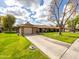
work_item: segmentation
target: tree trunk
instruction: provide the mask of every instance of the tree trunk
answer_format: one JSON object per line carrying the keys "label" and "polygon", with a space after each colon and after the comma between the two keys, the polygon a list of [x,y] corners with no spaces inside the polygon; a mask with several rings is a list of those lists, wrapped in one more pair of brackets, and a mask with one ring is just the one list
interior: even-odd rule
{"label": "tree trunk", "polygon": [[66,29],[64,27],[63,31],[64,33]]}
{"label": "tree trunk", "polygon": [[62,28],[60,26],[59,31],[59,35],[62,35]]}
{"label": "tree trunk", "polygon": [[71,32],[75,33],[76,31],[74,30],[76,30],[74,26],[72,26],[70,30],[71,30]]}
{"label": "tree trunk", "polygon": [[11,32],[12,31],[11,28],[8,28],[8,31]]}

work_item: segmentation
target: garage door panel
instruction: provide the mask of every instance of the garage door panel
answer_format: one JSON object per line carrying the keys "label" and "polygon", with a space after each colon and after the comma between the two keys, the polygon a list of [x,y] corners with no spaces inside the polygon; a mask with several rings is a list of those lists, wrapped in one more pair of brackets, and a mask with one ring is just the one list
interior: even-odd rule
{"label": "garage door panel", "polygon": [[24,34],[32,34],[32,28],[24,28]]}

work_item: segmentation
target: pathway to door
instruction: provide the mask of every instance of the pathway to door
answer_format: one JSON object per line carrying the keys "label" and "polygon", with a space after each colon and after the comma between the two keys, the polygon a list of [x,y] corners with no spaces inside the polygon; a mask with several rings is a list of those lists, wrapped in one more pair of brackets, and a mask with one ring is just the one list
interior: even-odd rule
{"label": "pathway to door", "polygon": [[70,48],[70,44],[69,44],[62,42],[52,39],[50,39],[50,38],[39,35],[29,35],[25,37],[27,38],[35,45],[43,52],[48,56],[49,56],[50,59],[60,59],[61,57],[68,48],[69,46]]}

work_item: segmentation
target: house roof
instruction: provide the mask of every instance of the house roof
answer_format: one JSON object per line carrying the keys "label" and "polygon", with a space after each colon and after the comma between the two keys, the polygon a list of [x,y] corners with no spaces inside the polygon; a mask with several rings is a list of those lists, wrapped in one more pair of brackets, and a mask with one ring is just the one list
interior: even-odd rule
{"label": "house roof", "polygon": [[42,25],[34,25],[34,27],[41,28],[53,28],[58,29],[59,27],[52,26]]}
{"label": "house roof", "polygon": [[32,26],[34,25],[28,22],[26,23],[21,25],[21,26],[25,26],[30,25],[28,26]]}
{"label": "house roof", "polygon": [[28,22],[27,23],[19,25],[18,27],[31,27],[42,28],[52,28],[59,29],[59,27],[53,26],[41,25],[35,25]]}

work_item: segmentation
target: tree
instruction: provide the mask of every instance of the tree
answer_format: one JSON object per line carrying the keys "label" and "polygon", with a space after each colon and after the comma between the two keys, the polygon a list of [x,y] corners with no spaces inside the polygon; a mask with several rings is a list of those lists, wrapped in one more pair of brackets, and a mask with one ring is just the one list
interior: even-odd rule
{"label": "tree", "polygon": [[77,24],[79,24],[79,15],[78,15],[72,20],[68,20],[67,23],[70,30],[70,31],[75,32]]}
{"label": "tree", "polygon": [[15,17],[13,15],[7,14],[7,15],[2,17],[3,26],[4,30],[9,31],[11,31],[13,26],[15,22]]}
{"label": "tree", "polygon": [[2,23],[2,17],[4,16],[0,16],[0,26]]}
{"label": "tree", "polygon": [[54,21],[56,22],[59,28],[59,35],[62,35],[62,33],[61,33],[67,22],[71,17],[75,16],[77,8],[78,8],[79,4],[79,0],[66,0],[67,1],[63,7],[64,1],[63,3],[64,0],[52,0],[51,4],[50,5],[50,10],[52,14],[53,15],[50,15],[49,19],[54,20],[52,19],[56,19]]}

